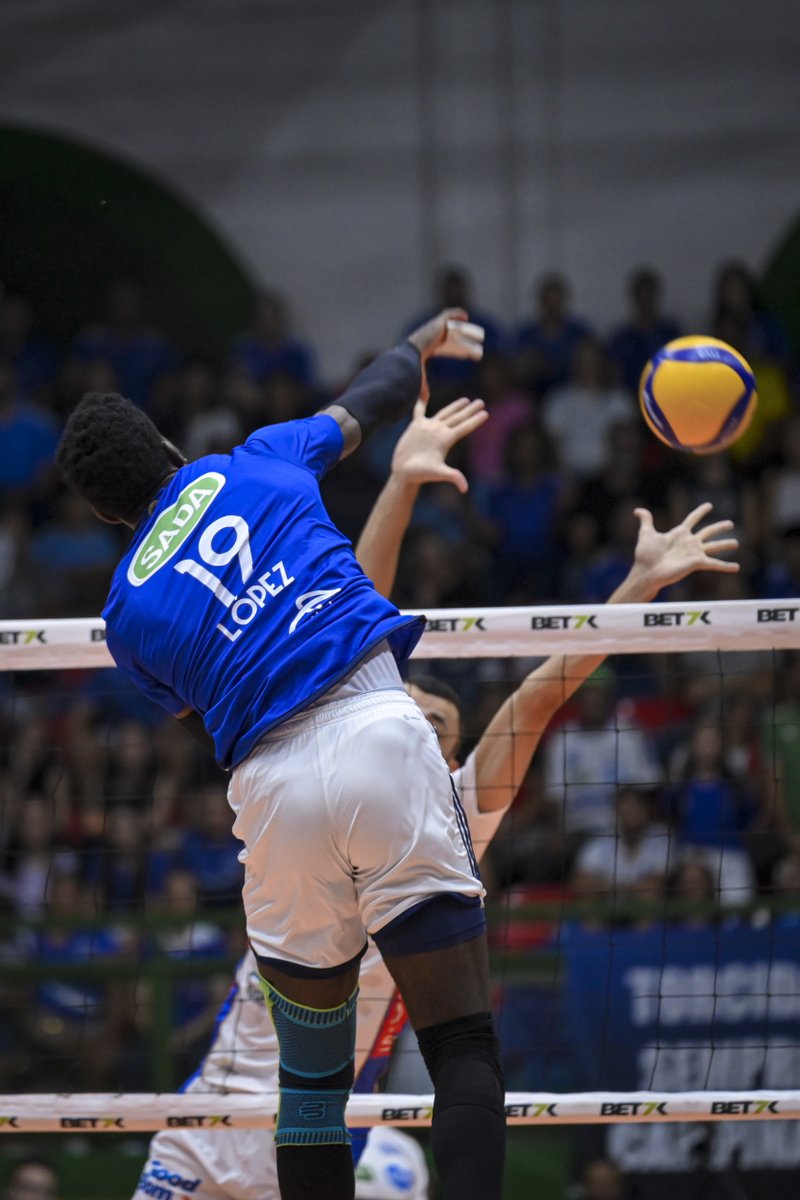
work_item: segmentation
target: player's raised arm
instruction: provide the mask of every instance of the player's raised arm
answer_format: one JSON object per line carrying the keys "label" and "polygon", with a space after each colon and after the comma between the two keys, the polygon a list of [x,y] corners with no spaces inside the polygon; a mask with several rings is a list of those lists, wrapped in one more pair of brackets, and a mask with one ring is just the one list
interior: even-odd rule
{"label": "player's raised arm", "polygon": [[[481,738],[476,749],[478,808],[484,813],[509,806],[522,783],[541,737],[553,716],[603,661],[604,655],[553,656],[532,671],[500,708]],[[728,520],[699,525],[712,509],[710,502],[695,508],[680,524],[665,533],[657,533],[649,510],[635,509],[640,525],[633,566],[628,576],[612,595],[607,603],[640,603],[652,601],[662,589],[700,570],[731,573],[739,570],[738,563],[717,556],[738,549],[737,539],[723,536],[734,527]]]}
{"label": "player's raised arm", "polygon": [[446,309],[411,334],[403,343],[381,355],[360,372],[336,403],[322,410],[334,418],[340,426],[344,440],[343,456],[349,454],[368,436],[382,426],[395,423],[409,414],[418,396],[427,399],[428,392],[425,368],[426,361],[433,356],[463,357],[479,360],[483,353],[483,329],[468,322],[466,312],[461,309]]}
{"label": "player's raised arm", "polygon": [[356,546],[356,556],[362,568],[382,594],[389,597],[395,581],[400,550],[420,487],[423,483],[444,482],[452,484],[464,494],[469,486],[463,473],[447,465],[446,457],[452,447],[484,423],[489,415],[482,401],[462,398],[451,403],[431,417],[426,416],[425,402],[419,399],[414,407],[412,421],[399,440],[393,455],[390,476],[374,505]]}

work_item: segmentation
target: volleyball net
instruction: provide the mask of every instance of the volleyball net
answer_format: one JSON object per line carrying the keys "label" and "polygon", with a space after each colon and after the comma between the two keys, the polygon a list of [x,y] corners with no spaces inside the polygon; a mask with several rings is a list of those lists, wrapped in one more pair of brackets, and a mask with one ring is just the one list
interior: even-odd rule
{"label": "volleyball net", "polygon": [[[516,1124],[779,1123],[800,1115],[800,599],[708,603],[441,610],[431,613],[409,673],[426,687],[432,677],[453,687],[462,707],[461,756],[470,755],[497,710],[545,656],[609,655],[608,661],[554,717],[484,859],[496,1012],[505,1061],[509,1121]],[[223,779],[174,725],[130,690],[112,666],[101,620],[0,621],[0,692],[3,696],[2,933],[4,1022],[0,1074],[0,1133],[270,1127],[278,1097],[225,1089],[176,1091],[201,1059],[244,942],[238,871],[229,838]],[[429,1124],[432,1100],[409,1045],[401,1040],[386,1093],[353,1096],[348,1113],[352,1125]],[[624,1135],[614,1151],[624,1160]]]}

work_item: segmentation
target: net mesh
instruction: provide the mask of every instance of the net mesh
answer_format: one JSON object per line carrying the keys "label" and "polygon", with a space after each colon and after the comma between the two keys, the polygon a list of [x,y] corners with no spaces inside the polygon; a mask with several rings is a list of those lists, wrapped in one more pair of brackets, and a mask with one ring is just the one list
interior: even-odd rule
{"label": "net mesh", "polygon": [[[698,1152],[695,1138],[652,1130],[686,1120],[742,1128],[740,1135],[704,1133],[703,1153],[766,1165],[800,1166],[797,1125],[777,1120],[800,1111],[800,863],[796,841],[800,820],[800,631],[793,602],[743,601],[685,608],[670,605],[441,611],[431,614],[410,677],[434,675],[456,688],[463,712],[461,757],[467,761],[498,710],[547,654],[613,655],[552,721],[484,858],[497,1012],[513,1122],[612,1124],[607,1145],[626,1169],[659,1170]],[[114,1131],[215,1123],[222,1127],[271,1123],[270,1098],[214,1092],[213,1112],[201,1093],[173,1094],[203,1058],[244,946],[239,866],[225,799],[225,777],[109,667],[101,621],[0,622],[3,1007],[0,1066],[0,1130]],[[354,1097],[350,1113],[359,1123],[427,1123],[430,1115],[429,1085],[407,1037],[399,1045],[384,1096]],[[230,1085],[242,1068],[234,1036]],[[525,729],[507,751],[520,754]]]}

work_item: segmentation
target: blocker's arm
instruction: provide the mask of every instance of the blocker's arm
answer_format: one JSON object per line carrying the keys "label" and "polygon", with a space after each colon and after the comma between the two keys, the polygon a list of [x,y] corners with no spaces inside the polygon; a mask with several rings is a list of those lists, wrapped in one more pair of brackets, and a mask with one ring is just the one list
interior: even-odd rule
{"label": "blocker's arm", "polygon": [[[481,738],[476,749],[478,807],[481,812],[495,811],[510,805],[524,779],[542,735],[553,716],[605,659],[605,655],[552,656],[530,673],[500,708]],[[736,538],[717,538],[733,528],[732,521],[719,521],[695,530],[712,509],[711,503],[704,503],[694,510],[677,526],[662,535],[655,530],[651,513],[645,509],[635,510],[640,522],[634,563],[628,576],[606,603],[639,603],[652,601],[662,589],[699,570],[732,573],[739,571],[739,564],[715,556],[738,549]]]}

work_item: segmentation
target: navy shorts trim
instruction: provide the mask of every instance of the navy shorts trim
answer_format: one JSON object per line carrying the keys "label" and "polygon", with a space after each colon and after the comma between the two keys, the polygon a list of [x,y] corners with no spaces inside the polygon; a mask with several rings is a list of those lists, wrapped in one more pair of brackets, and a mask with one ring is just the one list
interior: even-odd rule
{"label": "navy shorts trim", "polygon": [[374,940],[382,954],[404,956],[446,948],[481,936],[486,930],[485,912],[480,897],[449,893],[443,893],[422,901],[406,910],[373,935]]}
{"label": "navy shorts trim", "polygon": [[367,942],[362,949],[348,961],[332,967],[316,968],[285,961],[277,958],[255,955],[259,968],[268,969],[273,967],[292,977],[311,979],[322,979],[334,977],[345,973],[353,966],[360,962],[367,950]]}

